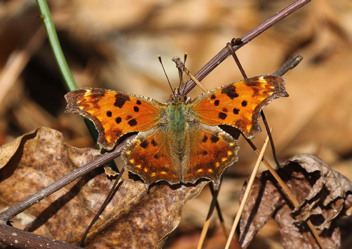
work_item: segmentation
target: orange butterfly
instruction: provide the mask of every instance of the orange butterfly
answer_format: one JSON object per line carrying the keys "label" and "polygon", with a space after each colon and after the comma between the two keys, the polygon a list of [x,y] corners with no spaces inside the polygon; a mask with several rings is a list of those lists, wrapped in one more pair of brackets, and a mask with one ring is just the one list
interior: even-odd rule
{"label": "orange butterfly", "polygon": [[165,180],[171,184],[184,183],[194,183],[201,178],[210,179],[216,188],[220,183],[220,179],[224,170],[238,160],[237,155],[239,148],[238,141],[221,129],[218,125],[228,125],[239,129],[247,138],[251,138],[260,131],[258,121],[261,109],[274,99],[288,96],[284,86],[284,78],[271,75],[261,75],[223,86],[202,94],[191,101],[180,95],[177,89],[170,98],[170,104],[163,104],[149,98],[110,90],[89,88],[80,89],[67,93],[65,97],[68,104],[66,113],[78,113],[93,121],[99,133],[98,144],[108,150],[112,150],[121,136],[131,132],[139,132],[137,136],[126,146],[122,153],[122,157],[125,162],[125,169],[140,176],[144,181],[147,187],[154,182]]}

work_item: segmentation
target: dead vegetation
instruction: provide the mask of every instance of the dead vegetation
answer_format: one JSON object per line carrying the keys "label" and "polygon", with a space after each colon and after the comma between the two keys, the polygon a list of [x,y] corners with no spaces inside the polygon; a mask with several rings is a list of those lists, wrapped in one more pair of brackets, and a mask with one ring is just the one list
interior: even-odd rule
{"label": "dead vegetation", "polygon": [[[156,56],[161,54],[171,82],[178,85],[178,75],[171,60],[172,56],[188,53],[187,67],[194,73],[233,38],[241,36],[289,4],[289,1],[272,2],[266,1],[225,1],[205,3],[201,1],[160,1],[135,3],[127,1],[49,1],[53,17],[66,58],[79,86],[102,87],[151,97],[164,103],[171,94]],[[272,73],[292,54],[300,54],[305,58],[299,66],[285,75],[287,91],[291,96],[273,103],[265,109],[270,126],[274,127],[273,135],[280,163],[297,154],[306,153],[318,156],[333,169],[351,180],[352,130],[352,86],[349,81],[352,62],[351,39],[352,35],[351,20],[352,5],[348,0],[334,1],[314,1],[279,23],[239,50],[237,54],[248,76]],[[70,147],[95,148],[89,134],[79,116],[64,114],[65,102],[63,96],[66,91],[46,37],[35,2],[20,0],[0,1],[0,145],[12,143],[6,155],[2,146],[0,160],[5,166],[1,172],[1,209],[7,208],[20,201],[96,156],[98,152],[93,149],[77,149]],[[210,191],[201,185],[177,192],[164,185],[147,193],[139,181],[123,183],[87,241],[104,243],[113,236],[118,241],[128,244],[131,238],[120,239],[115,231],[120,231],[115,225],[126,229],[124,236],[133,234],[139,236],[133,225],[134,220],[141,230],[147,228],[138,222],[138,217],[147,217],[148,229],[155,232],[144,241],[161,240],[172,230],[164,248],[195,248],[211,201]],[[26,214],[21,214],[14,225],[51,238],[76,243],[112,185],[101,170],[97,170],[31,207]],[[240,161],[226,171],[218,200],[222,210],[226,226],[230,227],[238,206],[238,201],[244,179],[249,175],[257,156],[241,138]],[[233,60],[228,59],[202,81],[208,90],[243,78]],[[256,236],[248,248],[282,248],[282,226],[269,221]],[[310,213],[312,205],[327,198],[325,183],[316,190],[315,181],[307,183],[302,180],[306,188],[297,191],[325,191],[324,199],[316,199],[316,192],[311,197],[315,200],[301,198],[302,206],[293,213],[300,221],[306,219],[303,211]],[[204,248],[224,248],[226,240],[219,227],[217,216],[213,215]],[[350,248],[351,242],[343,239],[349,236],[348,218],[331,224],[330,236],[342,236],[341,248]],[[293,208],[280,197],[276,197],[276,220],[287,221]],[[348,191],[344,189],[334,203],[339,202],[338,214],[342,216],[349,206]],[[330,225],[331,211],[320,207],[320,224]],[[49,127],[62,133],[43,128],[20,143],[16,138],[39,127]],[[171,207],[172,219],[161,217],[160,206]],[[300,171],[293,176],[298,179],[313,175],[322,181],[325,177]],[[159,195],[168,196],[172,202],[148,203]],[[265,136],[263,131],[253,140],[259,147]],[[196,88],[190,93],[192,98],[202,91]],[[163,231],[157,222],[166,222],[168,226]],[[117,166],[122,168],[122,162],[117,158]],[[340,184],[344,177],[333,180]],[[273,161],[269,151],[265,156]],[[265,220],[274,214],[268,212]],[[334,237],[332,245],[340,238]],[[149,195],[157,196],[148,200]],[[199,194],[196,198],[184,203]]]}

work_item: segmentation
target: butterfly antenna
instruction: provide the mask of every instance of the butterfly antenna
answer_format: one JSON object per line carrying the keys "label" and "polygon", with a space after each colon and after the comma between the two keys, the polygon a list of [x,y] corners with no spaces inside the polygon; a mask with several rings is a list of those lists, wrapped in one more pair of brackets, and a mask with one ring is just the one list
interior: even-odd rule
{"label": "butterfly antenna", "polygon": [[158,54],[158,58],[163,70],[166,77],[172,93],[173,91],[173,89],[171,85],[170,81],[166,72],[164,66],[162,62],[161,56],[159,55]]}
{"label": "butterfly antenna", "polygon": [[188,57],[187,51],[184,55],[184,61],[183,62],[185,66],[186,62],[186,61]]}
{"label": "butterfly antenna", "polygon": [[182,63],[179,57],[176,56],[172,58],[172,61],[174,61],[176,65],[176,67],[180,70],[178,71],[182,71],[185,72],[204,92],[205,92],[209,91],[195,78],[185,66],[184,63]]}

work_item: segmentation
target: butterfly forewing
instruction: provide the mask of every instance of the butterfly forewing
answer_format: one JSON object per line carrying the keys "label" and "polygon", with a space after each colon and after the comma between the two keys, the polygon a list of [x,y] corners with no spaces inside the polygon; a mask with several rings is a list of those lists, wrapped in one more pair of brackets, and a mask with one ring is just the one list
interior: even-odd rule
{"label": "butterfly forewing", "polygon": [[67,113],[78,113],[92,120],[99,133],[98,144],[102,145],[105,149],[110,150],[115,146],[119,137],[129,132],[140,131],[145,131],[150,129],[159,123],[165,110],[166,106],[154,100],[149,99],[145,97],[108,90],[102,89],[84,88],[70,92],[65,95],[68,104],[66,110]]}
{"label": "butterfly forewing", "polygon": [[214,126],[215,125],[228,125],[233,126],[242,131],[247,138],[251,138],[260,131],[258,121],[261,109],[273,100],[280,97],[284,97],[288,95],[284,87],[284,79],[281,77],[270,75],[263,75],[250,78],[234,83],[217,88],[201,95],[194,100],[190,105],[190,110],[199,122]]}

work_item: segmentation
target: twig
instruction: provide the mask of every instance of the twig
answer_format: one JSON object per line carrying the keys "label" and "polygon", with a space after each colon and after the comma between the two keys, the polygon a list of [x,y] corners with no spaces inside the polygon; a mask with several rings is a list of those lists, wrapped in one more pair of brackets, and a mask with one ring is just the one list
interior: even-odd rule
{"label": "twig", "polygon": [[110,191],[106,197],[104,202],[101,206],[97,213],[96,213],[94,217],[90,223],[82,237],[80,242],[80,246],[83,247],[84,245],[84,241],[89,232],[91,228],[102,213],[105,209],[108,204],[116,192],[118,188],[119,185],[117,184],[121,183],[120,180],[124,171],[124,168],[123,168],[116,179],[115,178],[115,182],[112,187]]}
{"label": "twig", "polygon": [[233,46],[237,45],[238,44],[242,44],[243,43],[239,40],[241,39],[234,39],[236,38],[232,39],[232,41],[237,41],[237,43],[236,45],[236,43],[232,42],[233,43],[228,43],[227,46],[231,54],[237,65],[237,66],[239,69],[241,73],[243,78],[245,79],[248,78],[238,58],[234,50],[233,51]]}
{"label": "twig", "polygon": [[273,75],[279,76],[283,76],[286,72],[296,67],[303,59],[303,57],[299,55],[294,55],[296,56],[293,56],[284,63],[278,70],[273,73]]}
{"label": "twig", "polygon": [[249,195],[252,186],[256,175],[259,169],[259,166],[262,160],[269,141],[269,137],[267,136],[261,151],[258,157],[257,161],[250,177],[249,181],[242,200],[238,211],[235,218],[230,234],[227,241],[225,249],[228,249],[232,240],[234,234],[242,213]]}
{"label": "twig", "polygon": [[193,81],[194,82],[200,87],[203,92],[207,92],[208,90],[194,77],[186,67],[184,63],[182,62],[178,56],[176,56],[172,58],[172,61],[175,62],[176,66],[180,72],[185,72]]}
{"label": "twig", "polygon": [[209,208],[205,223],[204,223],[200,239],[199,238],[197,249],[201,249],[204,241],[205,239],[206,233],[207,233],[210,222],[210,219],[213,213],[214,209],[215,205],[216,207],[217,197],[221,186],[220,185],[218,189],[214,189],[214,192],[212,196],[212,201]]}
{"label": "twig", "polygon": [[[115,158],[120,155],[121,151],[125,146],[127,141],[117,146],[116,149],[101,156],[88,163],[56,181],[48,186],[42,189],[31,196],[11,207],[0,214],[0,221],[7,221],[36,203],[62,188],[77,179],[85,175],[91,171],[101,166]],[[131,136],[128,140],[135,138]]]}
{"label": "twig", "polygon": [[[263,162],[264,164],[279,184],[283,190],[284,192],[290,200],[292,204],[296,207],[300,204],[299,203],[285,183],[282,181],[280,177],[274,169],[270,164],[265,158],[263,158]],[[282,76],[288,71],[294,68],[302,61],[303,57],[299,55],[296,55],[287,60],[277,71],[272,74],[279,76]],[[311,222],[312,221],[308,220],[307,223],[315,239],[319,245],[321,249],[325,248],[315,228]],[[249,139],[245,138],[248,143],[257,154],[259,155],[260,153],[254,144]],[[272,143],[274,158],[276,157],[275,150]],[[279,166],[278,159],[274,159],[278,167]],[[270,134],[270,131],[268,131],[268,134]],[[269,137],[269,139],[271,139],[272,140],[273,139]]]}
{"label": "twig", "polygon": [[[273,75],[282,76],[288,71],[294,68],[302,61],[303,57],[298,55],[292,57],[283,64],[278,70],[273,73]],[[274,143],[271,132],[270,132],[268,123],[265,115],[263,110],[262,109],[261,114],[262,118],[269,138],[272,150],[273,157],[275,162],[278,168],[280,165],[280,164],[278,160]]]}
{"label": "twig", "polygon": [[[226,228],[224,224],[224,220],[221,209],[219,203],[219,202],[217,199],[215,204],[219,220],[225,236],[227,239],[228,235]],[[209,186],[212,196],[214,196],[215,192],[215,190],[212,184],[209,184]]]}
{"label": "twig", "polygon": [[[293,205],[295,207],[299,206],[299,202],[298,201],[287,186],[282,180],[275,170],[265,158],[263,156],[263,162],[264,164],[273,176],[289,199]],[[315,228],[311,222],[312,221],[308,220],[307,223],[313,235],[320,247],[320,248],[324,249],[324,246]],[[245,138],[247,142],[258,155],[260,154],[259,150],[256,147],[253,143],[253,142],[246,138]]]}
{"label": "twig", "polygon": [[40,248],[63,249],[75,249],[82,248],[64,242],[53,239],[51,239],[35,234],[28,232],[9,226],[0,223],[0,233],[1,243],[9,246],[12,248],[21,248],[36,249]]}
{"label": "twig", "polygon": [[[240,38],[242,42],[240,45],[233,46],[233,50],[236,51],[240,48],[272,26],[278,22],[294,12],[312,0],[298,0],[277,13],[266,21],[261,24]],[[226,46],[216,55],[204,66],[194,75],[199,81],[201,81],[230,55],[230,50]],[[194,88],[195,84],[192,80],[188,80],[184,86],[180,91],[181,94],[187,94]]]}
{"label": "twig", "polygon": [[[261,110],[261,115],[263,122],[265,126],[266,131],[268,135],[270,143],[272,150],[273,157],[277,165],[278,168],[280,165],[277,158],[276,151],[274,143],[270,129],[265,115],[263,110]],[[228,48],[242,74],[243,78],[247,78],[247,76],[236,54],[234,50],[233,49],[232,45],[240,44],[243,42],[239,39],[234,39],[236,38],[232,39],[231,44],[229,42],[227,45]],[[282,71],[283,75],[285,72],[286,71]],[[298,65],[298,64],[299,63],[295,64]],[[286,66],[286,64],[283,65]]]}

